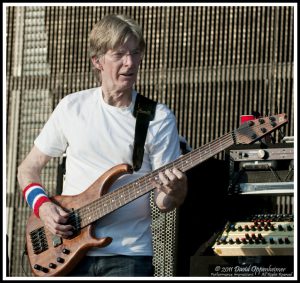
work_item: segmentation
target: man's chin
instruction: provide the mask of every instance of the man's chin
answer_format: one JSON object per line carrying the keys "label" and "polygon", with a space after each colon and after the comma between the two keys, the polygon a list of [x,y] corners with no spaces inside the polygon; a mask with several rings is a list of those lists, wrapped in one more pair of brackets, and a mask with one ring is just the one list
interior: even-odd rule
{"label": "man's chin", "polygon": [[131,88],[132,88],[135,82],[135,80],[131,79],[127,79],[129,80],[122,80],[120,84],[121,87],[126,89]]}
{"label": "man's chin", "polygon": [[118,87],[119,91],[125,91],[130,90],[130,92],[133,88],[134,83],[126,84],[128,83],[122,83],[121,85],[120,83]]}

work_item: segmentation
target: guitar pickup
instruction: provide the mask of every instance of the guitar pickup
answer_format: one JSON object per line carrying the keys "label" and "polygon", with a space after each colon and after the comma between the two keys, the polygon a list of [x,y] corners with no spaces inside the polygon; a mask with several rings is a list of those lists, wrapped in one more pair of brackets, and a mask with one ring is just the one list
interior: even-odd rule
{"label": "guitar pickup", "polygon": [[37,229],[30,232],[30,237],[34,254],[38,254],[43,252],[48,249],[48,244],[44,227],[41,227]]}

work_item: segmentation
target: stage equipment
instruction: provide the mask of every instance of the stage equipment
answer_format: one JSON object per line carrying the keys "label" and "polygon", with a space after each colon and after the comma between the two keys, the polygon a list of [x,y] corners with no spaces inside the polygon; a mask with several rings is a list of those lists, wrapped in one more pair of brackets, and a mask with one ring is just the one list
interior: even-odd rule
{"label": "stage equipment", "polygon": [[295,235],[294,230],[294,193],[295,189],[294,178],[294,149],[293,138],[289,137],[276,144],[257,143],[249,145],[234,145],[226,151],[226,162],[228,166],[229,178],[227,194],[224,198],[224,214],[226,219],[222,228],[214,233],[210,239],[202,245],[191,259],[190,275],[195,276],[217,276],[224,274],[228,276],[259,276],[249,272],[240,273],[235,271],[244,266],[257,266],[264,268],[275,265],[286,270],[286,274],[293,274],[294,248]]}
{"label": "stage equipment", "polygon": [[213,247],[215,253],[220,256],[254,256],[293,255],[294,253],[293,249],[294,245],[294,228],[293,215],[275,215],[255,215],[247,221],[233,222],[229,222],[227,223],[223,232],[218,238]]}

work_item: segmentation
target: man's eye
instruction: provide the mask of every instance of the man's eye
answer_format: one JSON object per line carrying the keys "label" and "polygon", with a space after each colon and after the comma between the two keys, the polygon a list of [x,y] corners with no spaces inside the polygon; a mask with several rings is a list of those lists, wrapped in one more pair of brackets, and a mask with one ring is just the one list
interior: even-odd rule
{"label": "man's eye", "polygon": [[122,58],[124,55],[124,53],[118,52],[116,53],[115,53],[112,55],[116,58]]}
{"label": "man's eye", "polygon": [[136,50],[131,53],[134,55],[140,55],[141,52],[138,50]]}

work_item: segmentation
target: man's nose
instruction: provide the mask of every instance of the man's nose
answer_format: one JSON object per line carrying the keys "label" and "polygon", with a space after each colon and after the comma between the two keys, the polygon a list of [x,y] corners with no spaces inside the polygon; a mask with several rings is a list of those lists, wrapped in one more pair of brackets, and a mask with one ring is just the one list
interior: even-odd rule
{"label": "man's nose", "polygon": [[134,63],[134,55],[130,53],[126,53],[128,54],[125,54],[123,60],[124,64],[129,65],[135,64]]}

